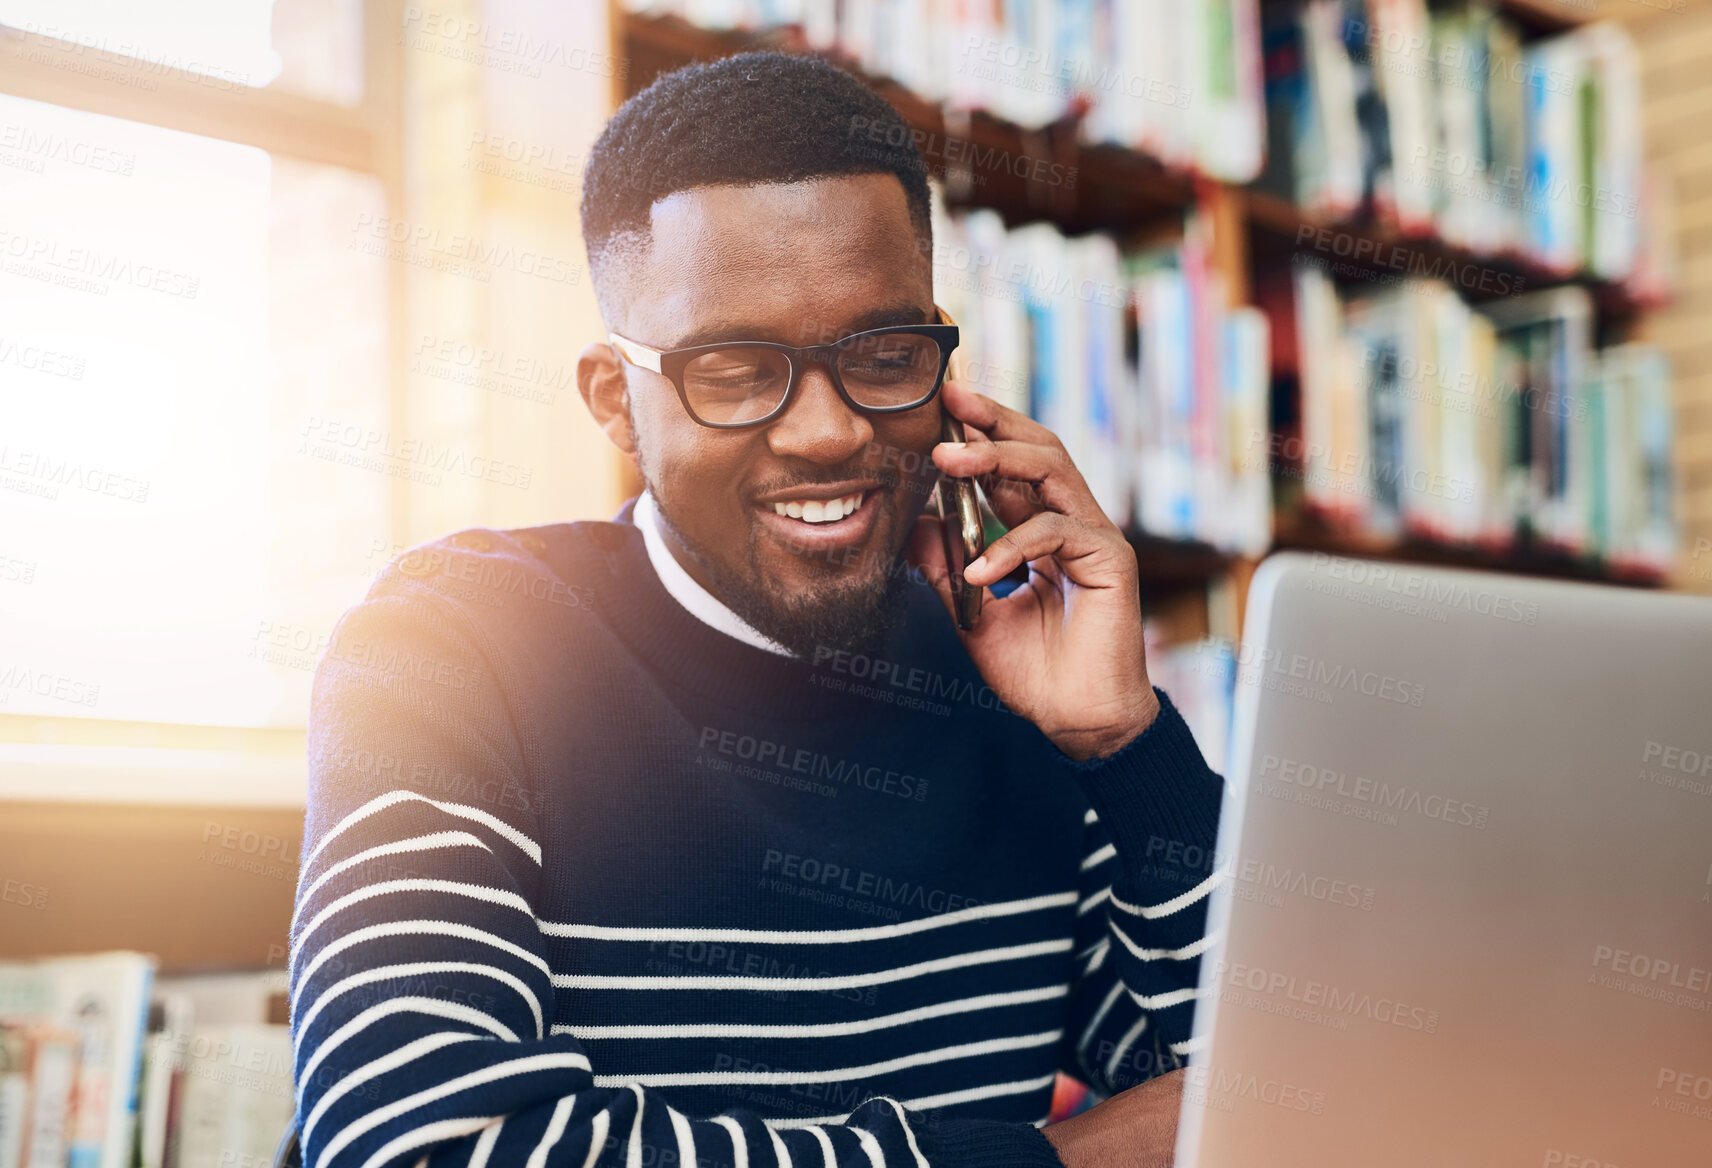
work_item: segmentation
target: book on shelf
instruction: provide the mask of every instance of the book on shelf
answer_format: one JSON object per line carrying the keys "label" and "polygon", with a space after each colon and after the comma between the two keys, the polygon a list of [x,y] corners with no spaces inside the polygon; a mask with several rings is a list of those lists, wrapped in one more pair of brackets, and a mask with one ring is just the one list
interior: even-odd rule
{"label": "book on shelf", "polygon": [[1268,475],[1269,325],[1257,309],[1225,307],[1225,290],[1210,262],[1204,230],[1192,219],[1181,243],[1126,253],[1105,233],[1068,237],[1041,222],[1008,231],[992,210],[949,213],[935,200],[935,296],[962,328],[954,376],[1043,423],[1058,436],[1106,514],[1117,524],[1160,538],[1201,541],[1231,552],[1259,555],[1271,540],[1271,493]]}
{"label": "book on shelf", "polygon": [[0,1168],[229,1168],[234,1164],[267,1164],[294,1111],[290,1029],[263,1020],[275,979],[267,974],[157,980],[152,956],[120,952],[0,963]]}
{"label": "book on shelf", "polygon": [[1305,509],[1333,527],[1388,538],[1403,536],[1502,552],[1524,542],[1630,571],[1661,575],[1673,562],[1677,539],[1672,510],[1670,373],[1659,350],[1639,343],[1594,350],[1594,307],[1586,288],[1569,286],[1469,305],[1447,282],[1409,279],[1382,289],[1341,294],[1323,269],[1305,262],[1294,269],[1296,348],[1299,363],[1300,433],[1273,445]]}
{"label": "book on shelf", "polygon": [[960,111],[984,111],[1029,130],[1079,116],[1085,140],[1143,150],[1167,165],[1231,182],[1247,182],[1259,172],[1266,147],[1258,0],[715,0],[626,0],[627,10],[644,15],[675,15],[707,29],[757,30],[798,25],[809,48],[847,58],[871,76],[889,78],[926,99]]}
{"label": "book on shelf", "polygon": [[[38,1049],[29,1074],[29,1128],[21,1139],[33,1147],[24,1162],[34,1168],[69,1165],[73,1168],[127,1168],[134,1134],[136,1087],[154,963],[149,956],[125,951],[86,956],[0,963],[0,1025],[19,1032],[32,1048],[46,1041],[57,1050]],[[49,1100],[62,1084],[63,1042],[42,1038],[43,1028],[72,1036],[69,1110],[65,1112],[64,1158],[47,1148],[58,1141],[46,1125],[56,1113]],[[0,1132],[0,1147],[18,1138],[10,1132]]]}
{"label": "book on shelf", "polygon": [[1407,236],[1432,236],[1474,254],[1515,256],[1562,277],[1582,274],[1632,286],[1638,298],[1657,299],[1663,292],[1648,257],[1653,218],[1641,212],[1658,197],[1642,168],[1639,72],[1633,40],[1618,23],[1598,22],[1529,42],[1518,25],[1492,3],[1464,0],[1429,8],[1424,0],[1287,0],[1264,6],[1263,40],[1270,153],[1259,186],[1326,220],[1370,219]]}

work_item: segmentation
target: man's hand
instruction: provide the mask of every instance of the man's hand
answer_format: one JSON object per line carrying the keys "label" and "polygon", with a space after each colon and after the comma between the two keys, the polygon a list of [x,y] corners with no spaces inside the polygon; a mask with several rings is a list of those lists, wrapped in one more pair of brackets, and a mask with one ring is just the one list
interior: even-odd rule
{"label": "man's hand", "polygon": [[[966,582],[985,588],[1027,562],[1028,582],[1001,600],[987,593],[977,628],[963,635],[966,649],[989,686],[1012,710],[1029,719],[1065,754],[1075,759],[1110,756],[1150,726],[1159,709],[1145,666],[1136,556],[1122,533],[1102,511],[1059,439],[1037,421],[949,380],[941,392],[944,406],[963,423],[970,439],[962,445],[942,443],[934,449],[934,463],[948,476],[977,478],[1007,532],[965,569]],[[910,554],[950,608],[952,604],[938,519],[926,514],[918,522]]]}
{"label": "man's hand", "polygon": [[1163,1074],[1139,1086],[1123,1091],[1072,1118],[1044,1127],[1043,1132],[1066,1168],[1172,1168],[1185,1071],[1180,1070]]}

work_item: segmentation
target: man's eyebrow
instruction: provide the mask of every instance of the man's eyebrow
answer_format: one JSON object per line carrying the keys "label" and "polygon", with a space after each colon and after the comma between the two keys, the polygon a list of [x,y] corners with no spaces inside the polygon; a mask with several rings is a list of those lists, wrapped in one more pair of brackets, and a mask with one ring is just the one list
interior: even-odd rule
{"label": "man's eyebrow", "polygon": [[[774,327],[738,322],[716,322],[698,329],[678,340],[671,348],[687,348],[708,344],[728,342],[763,341],[792,345],[801,343],[802,338],[783,335]],[[827,343],[842,336],[884,327],[917,325],[935,322],[934,314],[915,305],[897,304],[873,310],[847,321],[840,322],[835,331],[829,328],[824,335]]]}

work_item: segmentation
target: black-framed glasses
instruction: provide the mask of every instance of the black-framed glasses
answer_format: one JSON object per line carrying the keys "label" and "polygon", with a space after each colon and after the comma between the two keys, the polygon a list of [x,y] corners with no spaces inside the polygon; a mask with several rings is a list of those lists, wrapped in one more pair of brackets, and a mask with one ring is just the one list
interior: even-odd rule
{"label": "black-framed glasses", "polygon": [[716,428],[740,428],[760,425],[776,419],[788,406],[807,364],[824,365],[837,392],[854,411],[867,414],[892,414],[917,408],[932,400],[942,384],[952,352],[959,342],[959,327],[950,323],[884,327],[854,334],[829,344],[799,347],[760,341],[731,341],[661,351],[611,332],[609,340],[632,365],[664,375],[674,386],[687,412],[701,425]]}

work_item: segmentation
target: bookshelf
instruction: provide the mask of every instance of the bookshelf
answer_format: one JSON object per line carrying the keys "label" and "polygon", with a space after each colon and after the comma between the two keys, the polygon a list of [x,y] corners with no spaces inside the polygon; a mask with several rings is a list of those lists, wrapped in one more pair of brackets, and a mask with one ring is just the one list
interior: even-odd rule
{"label": "bookshelf", "polygon": [[[947,186],[947,204],[953,208],[990,207],[1010,226],[1035,221],[1050,222],[1067,236],[1100,228],[1128,245],[1151,243],[1177,230],[1191,210],[1211,229],[1210,254],[1231,306],[1252,304],[1255,286],[1287,267],[1309,233],[1325,228],[1372,251],[1403,248],[1426,267],[1476,265],[1515,286],[1539,290],[1573,283],[1589,290],[1597,310],[1597,337],[1614,343],[1634,336],[1641,316],[1659,305],[1589,275],[1554,271],[1521,255],[1474,253],[1426,233],[1411,233],[1375,222],[1322,220],[1278,195],[1169,168],[1137,151],[1079,143],[1075,115],[1033,132],[984,114],[952,115],[888,79],[869,76],[834,52],[830,57],[862,76],[923,134],[928,164],[942,179],[946,172],[941,146],[949,135],[999,151],[1049,157],[1079,171],[1074,189],[998,181]],[[1436,542],[1414,537],[1387,538],[1340,529],[1293,507],[1275,512],[1273,548],[1648,587],[1663,586],[1665,574],[1646,570],[1625,570],[1543,544],[1523,541],[1501,549]],[[613,54],[630,62],[629,75],[614,82],[614,106],[663,72],[691,62],[762,47],[807,51],[801,30],[709,31],[669,15],[641,15],[612,4]],[[1140,563],[1145,603],[1182,611],[1186,593],[1197,593],[1204,614],[1208,587],[1223,582],[1233,592],[1238,621],[1255,558],[1225,553],[1207,544],[1170,540],[1132,530],[1130,537]],[[1520,25],[1525,41],[1571,29],[1598,18],[1596,10],[1556,0],[1501,0],[1494,8]],[[1278,424],[1278,394],[1293,392],[1294,369],[1274,362],[1274,425]],[[1264,11],[1281,0],[1259,0]]]}

